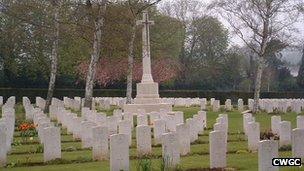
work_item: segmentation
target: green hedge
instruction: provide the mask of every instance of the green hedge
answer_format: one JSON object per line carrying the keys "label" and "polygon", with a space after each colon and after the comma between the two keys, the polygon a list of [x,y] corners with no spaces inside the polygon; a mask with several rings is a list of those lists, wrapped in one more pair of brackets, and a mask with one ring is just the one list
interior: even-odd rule
{"label": "green hedge", "polygon": [[[246,92],[228,91],[224,92],[216,91],[210,91],[188,90],[160,90],[160,96],[163,97],[193,97],[191,98],[198,97],[211,98],[213,97],[220,100],[223,105],[225,100],[229,98],[235,103],[238,98],[242,98],[246,104],[248,98],[253,98],[253,92]],[[20,88],[22,89],[8,88],[0,88],[0,96],[3,96],[5,100],[11,96],[16,96],[18,102],[20,102],[23,96],[26,96],[30,98],[33,103],[37,95],[45,99],[47,94],[47,89],[28,89]],[[261,95],[262,98],[304,98],[304,92],[263,92]],[[111,89],[97,89],[93,91],[95,97],[125,97],[125,90]],[[65,96],[70,97],[76,97],[74,96],[84,97],[84,89],[56,89],[54,93],[54,97],[61,99]],[[133,96],[137,93],[134,91]]]}

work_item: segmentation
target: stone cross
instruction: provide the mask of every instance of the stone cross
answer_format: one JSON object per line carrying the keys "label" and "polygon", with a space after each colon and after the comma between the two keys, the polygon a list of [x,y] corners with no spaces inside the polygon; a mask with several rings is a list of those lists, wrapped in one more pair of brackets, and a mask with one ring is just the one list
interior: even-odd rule
{"label": "stone cross", "polygon": [[154,24],[154,21],[150,21],[149,18],[148,12],[149,11],[145,10],[143,12],[143,19],[136,22],[137,25],[143,25],[142,34],[142,38],[143,44],[142,48],[143,60],[143,70],[142,83],[149,83],[154,82],[152,77],[151,70],[151,66],[150,47],[150,39],[149,30],[149,26]]}

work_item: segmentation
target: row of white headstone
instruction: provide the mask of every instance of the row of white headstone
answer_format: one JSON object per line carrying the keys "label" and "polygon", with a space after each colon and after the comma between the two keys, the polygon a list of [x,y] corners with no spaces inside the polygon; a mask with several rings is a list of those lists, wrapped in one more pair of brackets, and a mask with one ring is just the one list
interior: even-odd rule
{"label": "row of white headstone", "polygon": [[[134,127],[133,114],[124,113],[120,110],[115,110],[112,116],[108,117],[104,114],[85,108],[82,109],[82,117],[79,117],[64,108],[61,101],[57,99],[52,103],[53,107],[52,115],[67,128],[68,132],[75,134],[75,138],[82,138],[83,148],[92,147],[93,151],[93,158],[97,160],[108,159],[110,154],[111,170],[129,170],[129,149],[132,139],[132,128]],[[190,143],[198,139],[198,134],[202,132],[206,126],[206,112],[202,111],[190,118],[184,123],[183,112],[154,112],[146,114],[144,111],[138,111],[137,117],[136,138],[138,155],[145,155],[151,153],[151,127],[153,130],[153,135],[156,143],[162,144],[162,149],[164,161],[166,166],[175,167],[180,161],[180,155],[187,155],[190,151]],[[228,137],[228,114],[220,114],[214,125],[214,131],[210,132],[210,168],[221,168],[226,167],[227,137]],[[45,147],[52,147],[52,151],[45,149],[45,155],[54,156],[52,152],[54,148],[60,148],[60,131],[58,127],[56,132],[54,127],[50,127],[44,128],[44,123],[49,124],[50,120],[44,115],[42,111],[33,107],[27,98],[22,99],[26,110],[26,116],[32,117],[34,123],[38,125],[38,131],[39,137]],[[259,155],[265,152],[263,144],[264,141],[260,142],[259,133],[259,125],[251,114],[244,114],[243,121],[244,131],[248,139],[248,148],[251,150],[259,149]],[[303,155],[303,145],[299,144],[303,138],[303,129],[297,129],[292,132],[292,140],[293,154]],[[284,122],[280,122],[279,135],[289,137],[285,130],[290,130],[288,124]],[[53,135],[49,132],[46,134],[40,133],[49,128],[50,132],[55,132],[57,137],[46,135]],[[303,125],[303,116],[298,116],[297,121],[298,125]],[[46,137],[50,138],[50,146],[44,144]],[[259,168],[265,161],[259,158]],[[275,120],[273,115],[271,125],[276,125]]]}
{"label": "row of white headstone", "polygon": [[[132,141],[132,128],[134,127],[133,114],[128,113],[124,113],[120,110],[116,110],[113,112],[113,116],[107,116],[102,113],[98,113],[94,110],[90,110],[87,108],[82,108],[82,117],[78,117],[74,114],[64,108],[58,107],[57,112],[53,115],[57,117],[58,122],[62,123],[63,127],[67,127],[68,132],[72,133],[82,140],[82,147],[87,148],[92,147],[94,160],[102,160],[110,158],[111,170],[128,170],[129,166],[129,147]],[[152,128],[153,130],[154,144],[162,144],[163,150],[163,155],[166,165],[171,167],[177,165],[180,159],[180,155],[187,155],[190,151],[190,142],[193,142],[198,139],[198,134],[203,132],[203,131],[206,126],[206,112],[202,111],[190,118],[184,123],[183,112],[174,112],[162,113],[154,112],[146,114],[144,111],[138,111],[138,114],[134,115],[137,121],[136,132],[136,143],[138,156],[146,155],[152,153]],[[76,129],[81,125],[79,130]]]}
{"label": "row of white headstone", "polygon": [[209,133],[209,139],[210,163],[210,168],[225,168],[227,164],[226,157],[227,150],[228,132],[228,115],[226,114],[220,114],[216,120],[216,122],[213,127],[213,131]]}
{"label": "row of white headstone", "polygon": [[81,109],[82,105],[82,101],[81,97],[73,97],[75,98],[64,97],[63,100],[64,106],[67,108],[74,109],[72,110],[79,111]]}
{"label": "row of white headstone", "polygon": [[[174,167],[180,163],[180,155],[186,155],[190,153],[190,143],[198,139],[198,134],[203,131],[205,126],[206,120],[206,114],[203,110],[196,115],[186,120],[186,123],[184,123],[183,119],[183,114],[180,112],[170,112],[166,114],[161,114],[157,116],[157,113],[152,114],[146,114],[142,113],[137,115],[136,139],[137,145],[137,150],[138,156],[144,155],[151,154],[151,125],[154,133],[155,144],[161,143],[162,147],[162,155],[165,167]],[[123,132],[119,132],[119,134],[115,134],[110,136],[110,156],[111,170],[115,171],[118,170],[129,170],[129,150],[127,145],[122,145],[122,142],[128,142],[130,138],[129,133],[131,131]],[[116,150],[124,151],[123,156],[121,153],[117,155]],[[150,118],[150,123],[148,118],[148,117]]]}
{"label": "row of white headstone", "polygon": [[2,105],[2,116],[0,119],[0,167],[6,166],[7,160],[7,154],[10,153],[11,149],[11,144],[13,141],[13,137],[15,126],[15,108],[14,110],[15,102],[15,97],[9,97],[4,105]]}
{"label": "row of white headstone", "polygon": [[[211,98],[210,101],[211,108],[213,112],[219,112],[221,108],[220,100],[216,100],[215,98]],[[225,103],[223,107],[224,107],[225,111],[232,111],[233,107],[231,99],[226,99]],[[200,104],[201,110],[206,110],[207,108],[208,102],[206,98],[202,98],[204,99],[201,99],[201,103]],[[244,106],[243,101],[244,100],[240,99],[238,101],[238,109],[239,111],[243,111],[244,110]]]}
{"label": "row of white headstone", "polygon": [[[287,145],[289,145],[291,142],[291,128],[291,122],[287,121],[281,121],[281,116],[272,116],[271,119],[271,129],[273,133],[278,135],[280,138],[280,146]],[[296,117],[297,123],[297,128],[300,129],[304,129],[304,116],[300,115]]]}
{"label": "row of white headstone", "polygon": [[42,109],[38,108],[34,108],[30,101],[27,97],[23,97],[23,103],[25,110],[26,116],[31,116],[27,119],[33,120],[34,125],[36,125],[36,131],[37,129],[39,139],[41,144],[43,144],[43,154],[44,162],[47,162],[53,160],[62,158],[61,157],[61,133],[60,128],[54,126],[54,124],[51,120],[47,115],[43,113]]}
{"label": "row of white headstone", "polygon": [[[164,161],[167,166],[173,166],[179,163],[180,159],[180,155],[187,155],[190,151],[190,142],[197,140],[197,129],[192,121],[196,116],[187,120],[185,125],[182,123],[178,124],[174,122],[175,118],[182,118],[180,117],[170,117],[177,114],[171,113],[167,113],[165,118],[156,117],[157,113],[146,114],[142,111],[139,111],[137,117],[138,126],[136,128],[136,134],[138,155],[150,154],[151,150],[151,129],[148,125],[153,123],[154,136],[155,140],[162,144]],[[132,138],[131,134],[133,119],[133,115],[124,114],[119,110],[115,110],[113,117],[119,119],[114,119],[114,124],[106,124],[108,120],[102,118],[101,126],[92,127],[92,141],[95,146],[93,144],[93,159],[107,159],[109,151],[108,146],[108,137],[110,140],[110,152],[111,168],[115,169],[116,167],[125,169],[129,167],[129,153],[128,149]],[[228,130],[228,118],[226,114],[220,114],[216,124],[214,126],[214,131],[210,133],[210,167],[213,168],[226,167],[226,158]],[[243,119],[244,131],[248,140],[248,149],[252,151],[256,151],[261,148],[259,123],[255,122],[254,116],[253,118],[251,114],[244,114]],[[83,111],[86,120],[94,121],[99,114],[88,109]],[[108,131],[108,126],[113,125],[117,128],[110,135]],[[117,141],[124,142],[129,142],[124,149],[120,144],[116,144]],[[119,149],[119,151],[125,151],[118,156],[114,149]],[[304,146],[293,145],[294,149],[298,149]],[[298,115],[298,126],[302,118],[302,117]],[[118,161],[124,161],[119,164],[120,166],[116,165]],[[102,135],[107,138],[102,138],[97,134]],[[300,154],[300,149],[296,151]],[[123,160],[122,160],[121,156],[125,156]],[[184,119],[175,119],[179,121]],[[105,114],[103,118],[106,118]],[[152,118],[158,118],[155,120]],[[83,131],[87,133],[89,131]],[[181,149],[178,151],[175,149]]]}
{"label": "row of white headstone", "polygon": [[113,106],[118,106],[122,108],[124,105],[125,103],[126,105],[126,98],[120,97],[94,97],[93,101],[96,103],[99,103],[103,101],[107,101],[104,103],[108,103]]}
{"label": "row of white headstone", "polygon": [[[275,111],[285,113],[289,111],[290,111],[294,112],[298,114],[302,112],[303,109],[304,111],[304,99],[260,99],[259,102],[259,107],[262,111],[266,111],[268,113],[272,113]],[[248,99],[248,109],[251,110],[253,109],[254,100],[252,99]]]}
{"label": "row of white headstone", "polygon": [[[166,103],[171,104],[176,107],[182,107],[199,106],[206,106],[207,104],[207,99],[205,98],[161,98],[160,101],[162,103]],[[93,101],[102,107],[107,107],[110,105],[118,106],[123,107],[123,106],[126,102],[126,98],[112,97],[95,97]],[[227,108],[228,109],[232,108],[231,101],[232,100],[228,99],[226,100]],[[210,100],[212,105],[215,99],[216,98],[210,98]],[[204,109],[206,108],[202,107],[202,110],[206,110]],[[230,100],[230,104],[229,106],[229,102]]]}
{"label": "row of white headstone", "polygon": [[98,99],[97,101],[96,99],[96,104],[99,108],[107,110],[110,109],[111,105],[110,100],[104,99]]}
{"label": "row of white headstone", "polygon": [[[81,97],[77,97],[71,98],[67,97],[63,97],[63,101],[56,98],[52,98],[51,105],[52,106],[60,107],[64,107],[75,110],[75,111],[80,110],[82,105],[82,101]],[[46,104],[46,100],[40,97],[36,97],[35,99],[35,103],[37,107],[43,110],[44,110],[45,104]]]}
{"label": "row of white headstone", "polygon": [[[245,134],[248,140],[248,149],[251,151],[258,151],[259,155],[259,171],[264,171],[277,170],[280,168],[272,166],[272,159],[278,156],[278,150],[279,146],[287,145],[291,144],[292,148],[292,157],[300,158],[304,158],[304,147],[303,142],[304,138],[303,119],[304,116],[297,116],[297,128],[292,130],[291,129],[290,122],[284,121],[282,123],[279,116],[272,116],[272,129],[278,126],[279,133],[280,137],[280,141],[270,140],[260,140],[260,126],[258,122],[255,122],[255,118],[249,113],[243,114],[243,125]],[[216,121],[214,125],[214,131],[210,132],[209,136],[210,154],[210,168],[226,168],[227,137],[228,129],[228,118],[226,114],[220,114]]]}
{"label": "row of white headstone", "polygon": [[[259,163],[259,171],[278,171],[279,169],[280,168],[272,165],[272,160],[273,158],[277,158],[279,157],[278,153],[279,145],[282,141],[279,142],[275,140],[263,140],[258,143],[258,153]],[[292,130],[291,135],[292,157],[296,158],[300,158],[304,159],[304,147],[303,143],[304,137],[304,129],[297,128]]]}
{"label": "row of white headstone", "polygon": [[[291,112],[301,113],[302,110],[304,110],[304,99],[259,99],[259,108],[264,111],[268,113],[273,113],[275,110],[280,112],[285,113],[290,109]],[[165,103],[169,103],[175,106],[182,106],[189,107],[195,105],[199,105],[201,108],[201,110],[205,110],[208,102],[206,98],[161,98],[161,102]],[[110,109],[110,105],[115,105],[122,108],[126,102],[126,98],[116,97],[95,97],[93,100],[92,107],[94,110],[96,106],[104,109]],[[83,102],[84,100],[79,97],[70,98],[64,97],[63,99],[65,108],[70,108],[74,110],[80,110],[81,106],[83,106]],[[214,98],[210,98],[210,104],[214,112],[218,112],[221,106],[219,101]],[[36,104],[39,108],[44,109],[45,104],[45,100],[40,97],[36,97]],[[233,107],[231,99],[226,99],[224,107],[226,111],[232,111]],[[237,109],[240,111],[245,111],[243,99],[238,99],[237,104]],[[254,99],[248,99],[248,109],[253,110]]]}

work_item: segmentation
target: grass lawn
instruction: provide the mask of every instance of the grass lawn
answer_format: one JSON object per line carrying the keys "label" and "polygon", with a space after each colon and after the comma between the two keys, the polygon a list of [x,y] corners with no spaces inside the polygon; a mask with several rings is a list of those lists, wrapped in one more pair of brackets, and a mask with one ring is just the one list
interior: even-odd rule
{"label": "grass lawn", "polygon": [[[74,171],[105,171],[109,170],[109,161],[96,162],[92,160],[92,153],[90,149],[81,149],[81,142],[73,140],[72,135],[67,134],[65,129],[62,129],[61,142],[62,140],[62,160],[52,162],[48,165],[43,163],[43,158],[42,147],[39,143],[39,139],[35,137],[30,142],[24,143],[20,136],[20,132],[16,131],[14,135],[14,143],[11,154],[8,155],[8,164],[7,168],[0,168],[0,171],[65,171],[70,168]],[[229,126],[228,149],[227,160],[228,168],[239,170],[258,170],[258,153],[247,153],[247,142],[242,130],[242,117],[241,113],[237,111],[227,112],[216,112],[207,111],[207,118],[208,122],[207,129],[199,136],[199,140],[191,145],[191,154],[190,154],[181,158],[180,170],[209,168],[209,139],[208,135],[216,119],[220,113],[227,113],[229,118]],[[151,168],[156,171],[160,170],[162,164],[161,153],[161,146],[153,146],[153,153],[151,156]],[[273,115],[262,113],[255,116],[261,127],[261,131],[265,131],[270,130],[270,118]],[[136,141],[133,135],[132,145],[130,148],[130,159],[131,170],[137,170],[138,166],[139,166],[136,153]],[[199,107],[192,107],[188,108],[182,107],[175,107],[174,111],[183,111],[185,119],[190,118],[199,111]],[[288,113],[286,114],[282,114],[282,120],[291,121],[293,129],[296,127],[296,113]],[[19,103],[16,108],[16,113],[17,123],[24,121],[24,109]],[[285,157],[291,157],[291,150],[288,151],[280,151],[280,156]],[[304,170],[304,168],[286,168],[286,167],[279,170]],[[101,111],[109,115],[115,108],[111,107],[111,110],[107,111]]]}

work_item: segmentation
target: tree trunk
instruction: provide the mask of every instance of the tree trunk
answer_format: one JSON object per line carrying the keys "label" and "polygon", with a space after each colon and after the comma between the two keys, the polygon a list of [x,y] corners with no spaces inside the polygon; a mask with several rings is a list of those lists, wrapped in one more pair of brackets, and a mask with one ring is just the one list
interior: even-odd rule
{"label": "tree trunk", "polygon": [[183,27],[185,31],[184,36],[183,34],[181,50],[179,57],[179,60],[180,62],[183,66],[180,73],[179,77],[179,81],[183,83],[184,84],[186,80],[187,76],[185,75],[187,75],[187,71],[188,71],[186,67],[185,66],[189,64],[186,61],[186,38],[187,27],[184,21],[183,23]]}
{"label": "tree trunk", "polygon": [[260,52],[258,58],[257,71],[255,83],[254,100],[253,111],[252,111],[254,114],[258,112],[259,108],[259,103],[261,87],[262,75],[263,74],[264,60],[266,48],[269,40],[269,26],[270,20],[269,10],[267,7],[266,17],[263,22],[263,26],[262,39],[260,48]]}
{"label": "tree trunk", "polygon": [[104,24],[104,12],[105,14],[107,0],[102,0],[101,4],[97,4],[98,10],[98,16],[96,16],[96,18],[94,22],[95,24],[94,38],[93,43],[93,50],[91,56],[90,64],[89,66],[87,75],[86,80],[85,96],[84,107],[92,108],[92,104],[93,90],[95,75],[97,62],[99,61],[101,48],[102,28]]}
{"label": "tree trunk", "polygon": [[258,64],[257,70],[255,83],[254,100],[253,113],[257,113],[258,112],[259,104],[260,95],[261,85],[262,76],[263,70],[264,60],[262,56],[260,56],[258,62],[257,66]]}
{"label": "tree trunk", "polygon": [[51,69],[50,78],[47,96],[44,112],[47,113],[49,112],[49,107],[51,104],[52,99],[55,86],[57,72],[58,64],[58,52],[59,34],[59,3],[61,3],[57,0],[53,0],[55,1],[52,1],[54,8],[54,29],[53,42],[51,56]]}
{"label": "tree trunk", "polygon": [[127,83],[127,93],[126,91],[127,102],[125,103],[130,104],[131,104],[132,100],[132,84],[133,74],[134,56],[134,44],[136,36],[136,25],[135,23],[132,27],[131,38],[129,44],[128,64],[128,68]]}

